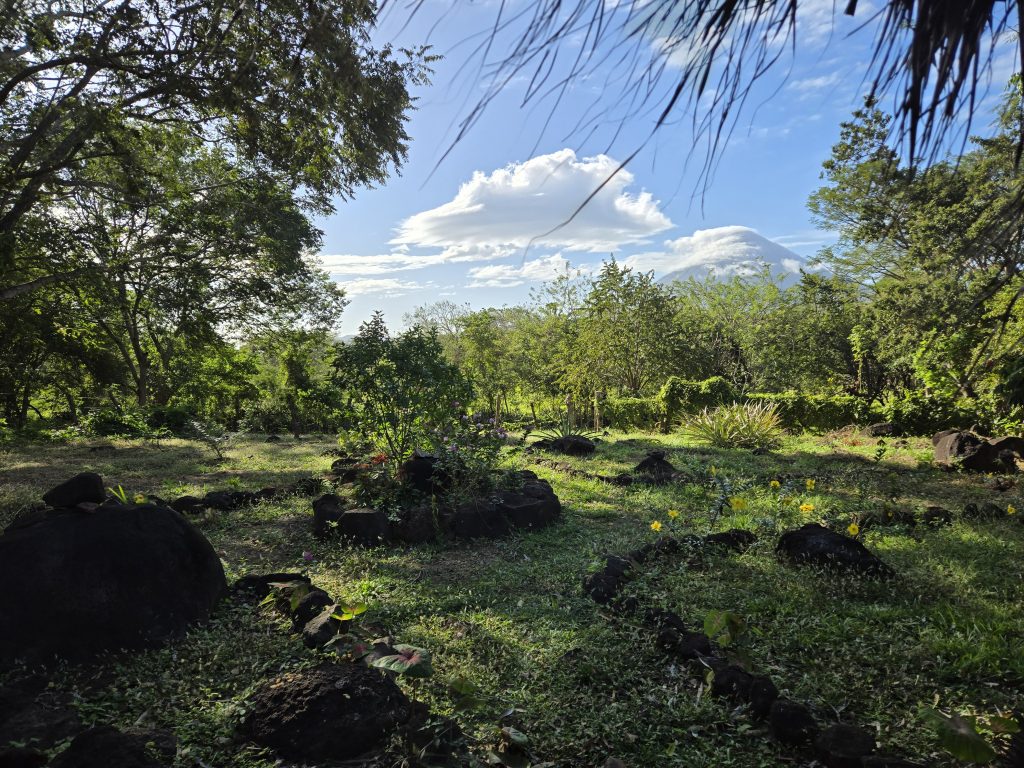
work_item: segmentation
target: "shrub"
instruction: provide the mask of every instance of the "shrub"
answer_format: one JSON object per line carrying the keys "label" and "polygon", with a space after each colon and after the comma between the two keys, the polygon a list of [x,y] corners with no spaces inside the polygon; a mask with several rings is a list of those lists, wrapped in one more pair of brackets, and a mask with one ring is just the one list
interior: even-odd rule
{"label": "shrub", "polygon": [[472,389],[456,365],[447,362],[435,333],[416,326],[395,337],[391,337],[379,312],[362,325],[354,339],[339,348],[335,362],[335,382],[347,393],[353,405],[353,421],[359,432],[381,452],[396,460],[402,460],[418,446],[426,444],[433,430],[447,428],[459,419],[464,404],[471,399]]}
{"label": "shrub", "polygon": [[881,409],[885,420],[894,422],[905,434],[928,435],[949,428],[968,428],[975,427],[983,433],[994,434],[1008,434],[1020,431],[1022,412],[1020,408],[1005,409],[993,395],[971,399],[943,396],[920,390],[908,390],[886,400]]}
{"label": "shrub", "polygon": [[176,406],[155,406],[150,409],[146,417],[146,422],[149,428],[156,430],[163,429],[175,435],[186,435],[190,429],[190,422],[198,417],[191,409],[178,405]]}
{"label": "shrub", "polygon": [[691,417],[684,423],[683,433],[717,447],[728,448],[767,448],[778,447],[781,443],[782,427],[777,404],[752,402],[718,406],[712,410],[707,408]]}
{"label": "shrub", "polygon": [[702,409],[711,408],[731,402],[736,399],[736,393],[728,381],[718,375],[704,380],[687,380],[672,376],[665,382],[657,397],[661,417],[666,428],[681,419],[684,415],[697,412]]}
{"label": "shrub", "polygon": [[79,425],[79,430],[82,434],[90,436],[113,437],[145,437],[152,434],[152,430],[146,422],[142,414],[130,411],[120,412],[107,408],[90,411],[83,416]]}
{"label": "shrub", "polygon": [[608,426],[623,430],[634,429],[651,430],[662,420],[663,409],[660,400],[655,397],[644,398],[640,397],[625,398],[611,397],[605,401],[602,411],[604,423]]}
{"label": "shrub", "polygon": [[790,429],[816,431],[829,431],[841,428],[851,424],[865,424],[885,418],[863,398],[844,394],[807,394],[790,391],[781,393],[749,393],[746,397],[747,402],[774,404],[777,408],[783,426]]}

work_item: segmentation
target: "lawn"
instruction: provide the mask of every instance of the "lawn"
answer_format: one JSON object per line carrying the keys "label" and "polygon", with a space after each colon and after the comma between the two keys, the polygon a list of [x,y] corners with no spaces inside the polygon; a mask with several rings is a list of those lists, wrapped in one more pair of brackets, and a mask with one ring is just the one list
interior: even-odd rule
{"label": "lawn", "polygon": [[[563,459],[507,448],[502,461],[548,479],[563,502],[563,521],[542,531],[496,540],[355,551],[312,538],[310,498],[298,497],[207,517],[197,522],[223,559],[229,580],[248,573],[301,569],[330,594],[369,604],[363,624],[433,652],[435,676],[406,691],[455,719],[481,745],[494,743],[498,727],[510,724],[526,734],[537,757],[556,766],[600,766],[613,755],[632,768],[807,764],[803,755],[765,738],[763,725],[708,693],[705,678],[665,657],[640,621],[606,612],[582,592],[581,582],[609,553],[623,553],[655,538],[654,520],[676,533],[745,528],[758,536],[745,554],[720,554],[689,564],[684,557],[645,562],[625,592],[676,612],[699,628],[710,611],[727,610],[743,616],[747,629],[730,651],[753,671],[770,675],[785,695],[810,704],[820,723],[851,722],[874,730],[881,747],[935,766],[955,766],[920,715],[922,707],[988,716],[1009,713],[1024,695],[1024,607],[1020,599],[1024,561],[1024,527],[1014,514],[986,522],[960,519],[959,512],[968,501],[1024,509],[1019,487],[997,491],[993,478],[943,472],[930,466],[931,443],[920,439],[878,441],[847,432],[831,436],[790,436],[780,450],[766,455],[698,447],[675,435],[606,435],[591,459]],[[118,661],[99,673],[62,669],[54,684],[72,690],[83,718],[125,727],[140,723],[172,729],[179,738],[179,764],[252,768],[275,765],[275,758],[234,737],[249,692],[273,674],[317,659],[271,610],[226,602],[213,622],[168,647]],[[225,488],[254,489],[327,472],[331,438],[273,443],[256,438],[233,440],[220,463],[200,443],[113,441],[114,451],[90,451],[93,445],[11,445],[0,449],[0,526],[60,480],[85,469],[101,473],[109,485],[166,497]],[[863,526],[858,538],[899,573],[893,582],[863,581],[792,568],[777,561],[773,548],[780,532],[810,520],[825,520],[837,530],[904,508],[919,511],[936,504],[955,513],[950,526]],[[608,475],[630,470],[651,448],[662,448],[687,481],[663,486],[619,487],[565,471],[567,467]],[[458,709],[447,683],[461,677],[478,684],[483,702],[477,709]],[[716,520],[709,513],[724,487],[731,504]]]}

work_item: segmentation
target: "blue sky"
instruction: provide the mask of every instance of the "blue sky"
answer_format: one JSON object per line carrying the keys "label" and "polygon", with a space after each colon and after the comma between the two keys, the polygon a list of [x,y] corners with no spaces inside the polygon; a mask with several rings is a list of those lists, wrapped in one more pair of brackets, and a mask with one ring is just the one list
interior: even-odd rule
{"label": "blue sky", "polygon": [[[805,0],[798,20],[796,56],[784,51],[778,65],[754,90],[706,188],[700,188],[699,164],[706,144],[694,137],[688,111],[674,124],[663,128],[573,222],[548,235],[649,135],[654,118],[643,111],[619,121],[620,70],[612,66],[598,67],[569,90],[556,110],[550,100],[522,105],[529,80],[515,77],[443,160],[461,121],[486,92],[489,75],[471,55],[481,33],[494,23],[497,1],[428,0],[410,24],[406,24],[405,0],[399,0],[384,17],[375,38],[401,45],[431,44],[445,58],[436,64],[432,86],[415,89],[418,101],[407,130],[412,138],[407,165],[386,184],[338,204],[336,213],[317,222],[325,234],[320,260],[352,300],[343,317],[342,333],[351,333],[378,308],[394,328],[414,306],[445,299],[479,308],[524,302],[531,288],[567,267],[590,272],[612,253],[619,261],[660,274],[720,257],[747,227],[807,258],[834,237],[814,228],[805,201],[820,184],[819,171],[838,136],[840,122],[862,103],[873,34],[870,3],[860,2],[856,20],[834,11],[833,0]],[[576,128],[582,116],[595,114],[595,107],[608,115],[595,134]],[[1008,59],[997,61],[992,91],[998,94],[1014,63]],[[667,67],[684,52],[673,51]]]}

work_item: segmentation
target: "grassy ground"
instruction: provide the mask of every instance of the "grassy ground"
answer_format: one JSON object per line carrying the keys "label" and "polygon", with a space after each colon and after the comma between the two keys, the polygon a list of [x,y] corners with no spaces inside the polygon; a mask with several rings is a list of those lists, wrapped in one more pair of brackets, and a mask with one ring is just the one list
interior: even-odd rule
{"label": "grassy ground", "polygon": [[[568,459],[573,466],[606,475],[628,470],[652,447],[660,447],[693,481],[660,488],[621,488],[569,475],[512,449],[504,459],[550,480],[566,508],[562,522],[543,531],[496,541],[355,552],[312,539],[310,500],[299,498],[208,518],[200,524],[224,560],[229,577],[278,569],[304,570],[328,593],[369,603],[365,623],[434,652],[435,676],[413,692],[437,710],[454,715],[471,736],[490,743],[499,725],[512,724],[527,734],[537,755],[559,766],[598,766],[614,755],[632,768],[800,765],[800,757],[762,737],[758,724],[706,694],[702,681],[659,654],[649,630],[603,612],[581,592],[581,579],[607,553],[622,553],[653,537],[652,520],[680,532],[741,527],[756,531],[759,540],[748,553],[714,558],[695,568],[670,561],[645,565],[626,591],[700,624],[708,611],[726,609],[743,615],[750,629],[734,650],[755,671],[770,674],[785,694],[810,704],[822,722],[854,722],[875,730],[881,746],[915,756],[930,766],[953,766],[919,716],[921,706],[989,715],[1008,711],[1024,694],[1024,609],[1019,598],[1024,564],[1024,528],[1014,516],[990,522],[955,521],[949,528],[870,528],[860,538],[901,574],[894,583],[861,583],[792,569],[777,562],[772,551],[779,532],[807,520],[823,519],[841,529],[872,511],[937,504],[958,512],[968,500],[1024,508],[1019,488],[999,493],[989,478],[943,473],[930,467],[928,441],[889,441],[880,456],[876,441],[849,435],[792,438],[772,456],[695,447],[676,436],[614,435],[589,459]],[[182,744],[181,764],[253,768],[274,765],[273,757],[235,741],[234,730],[251,689],[278,671],[315,659],[276,617],[247,606],[225,606],[211,625],[166,649],[135,655],[98,679],[66,671],[57,684],[75,690],[83,716],[94,721],[172,727]],[[320,456],[330,440],[281,441],[235,441],[220,464],[196,443],[118,443],[114,452],[89,452],[86,446],[29,446],[0,448],[0,525],[53,484],[80,470],[100,471],[110,484],[163,496],[235,486],[249,490],[326,471],[332,459]],[[477,712],[456,712],[445,681],[466,676],[480,686],[485,703]],[[729,482],[736,509],[714,522],[707,516],[721,480]],[[312,565],[302,562],[305,549],[315,555]]]}

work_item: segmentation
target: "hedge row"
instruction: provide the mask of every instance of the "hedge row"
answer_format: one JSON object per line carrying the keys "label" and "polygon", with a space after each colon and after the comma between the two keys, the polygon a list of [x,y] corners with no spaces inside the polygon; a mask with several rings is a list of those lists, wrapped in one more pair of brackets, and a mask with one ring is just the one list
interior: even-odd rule
{"label": "hedge row", "polygon": [[900,433],[908,435],[929,435],[947,428],[975,428],[986,434],[1016,434],[1024,430],[1024,409],[1018,408],[1008,412],[992,398],[958,399],[940,397],[921,391],[910,391],[891,396],[882,403],[868,403],[865,399],[847,394],[811,394],[794,392],[737,394],[723,378],[716,377],[702,381],[691,381],[671,377],[657,396],[641,398],[608,398],[603,409],[603,421],[607,426],[622,429],[652,430],[660,426],[675,427],[689,414],[726,403],[738,401],[774,403],[778,408],[784,428],[820,432],[840,429],[849,425],[866,425],[878,422],[892,422]]}

